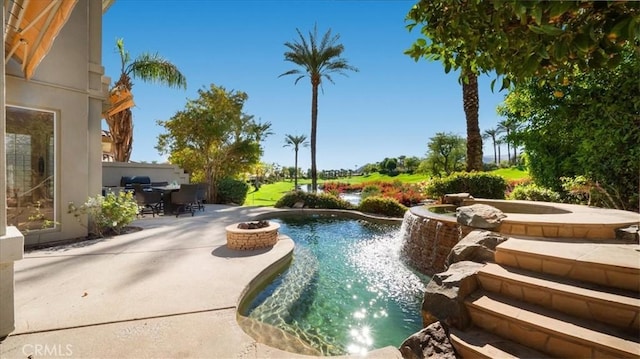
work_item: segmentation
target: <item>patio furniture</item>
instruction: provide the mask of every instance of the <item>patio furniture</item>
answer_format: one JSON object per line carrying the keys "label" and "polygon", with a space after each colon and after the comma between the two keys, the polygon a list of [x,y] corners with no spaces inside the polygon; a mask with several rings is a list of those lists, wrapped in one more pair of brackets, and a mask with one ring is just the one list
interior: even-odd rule
{"label": "patio furniture", "polygon": [[198,184],[181,184],[179,190],[174,192],[170,193],[172,205],[175,207],[175,213],[177,218],[181,213],[191,212],[192,217],[195,213],[195,210],[198,205]]}
{"label": "patio furniture", "polygon": [[133,185],[134,191],[134,197],[138,206],[139,210],[137,214],[138,216],[142,216],[146,213],[151,212],[154,218],[156,214],[160,215],[163,210],[163,202],[162,193],[157,191],[148,191],[143,189],[142,185],[138,184]]}
{"label": "patio furniture", "polygon": [[204,211],[205,207],[204,206],[204,201],[206,200],[206,196],[209,185],[208,183],[198,183],[197,186],[197,203],[198,209]]}
{"label": "patio furniture", "polygon": [[151,191],[151,180],[149,176],[122,176],[120,182],[120,187],[124,187],[124,189],[129,191],[134,189],[134,185],[138,184],[142,186],[143,190],[147,191]]}

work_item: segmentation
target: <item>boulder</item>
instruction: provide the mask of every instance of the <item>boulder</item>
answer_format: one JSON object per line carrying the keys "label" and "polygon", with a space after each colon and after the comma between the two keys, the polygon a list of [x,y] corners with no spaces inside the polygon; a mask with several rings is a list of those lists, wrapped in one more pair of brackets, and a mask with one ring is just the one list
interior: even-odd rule
{"label": "boulder", "polygon": [[458,207],[456,210],[457,223],[474,228],[487,229],[494,229],[500,226],[502,219],[506,217],[506,216],[503,212],[496,208],[485,204],[472,204],[474,205]]}
{"label": "boulder", "polygon": [[457,206],[461,206],[466,199],[473,199],[473,197],[468,193],[456,193],[454,194],[445,194],[442,200],[443,204],[451,204]]}
{"label": "boulder", "polygon": [[299,201],[295,203],[294,203],[292,207],[293,208],[297,209],[301,209],[304,208],[305,202],[303,201]]}
{"label": "boulder", "polygon": [[481,263],[491,262],[495,262],[495,249],[497,245],[505,241],[507,238],[498,233],[485,230],[473,230],[455,245],[450,252],[446,262],[447,267],[457,262],[465,261],[469,261]]}
{"label": "boulder", "polygon": [[422,307],[423,326],[426,326],[440,320],[443,324],[463,330],[467,328],[471,325],[471,320],[468,312],[464,304],[464,298],[477,289],[477,281],[475,275],[478,270],[484,266],[483,264],[467,261],[463,261],[452,264],[446,272],[439,273],[434,275],[426,287]]}
{"label": "boulder", "polygon": [[448,330],[439,322],[435,322],[418,332],[412,335],[408,338],[400,345],[399,349],[404,359],[425,359],[429,358],[456,359],[457,357],[448,336]]}

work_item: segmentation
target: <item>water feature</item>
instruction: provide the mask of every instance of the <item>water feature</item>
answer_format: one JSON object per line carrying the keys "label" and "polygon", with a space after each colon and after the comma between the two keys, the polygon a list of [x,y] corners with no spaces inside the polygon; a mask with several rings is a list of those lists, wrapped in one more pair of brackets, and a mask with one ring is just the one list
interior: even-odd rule
{"label": "water feature", "polygon": [[361,193],[359,192],[343,192],[345,193],[340,193],[340,197],[354,206],[358,206],[360,204],[361,198]]}
{"label": "water feature", "polygon": [[397,347],[407,337],[423,327],[420,313],[423,291],[428,278],[419,275],[405,266],[399,258],[401,237],[399,225],[377,224],[368,221],[317,216],[315,218],[303,217],[292,217],[272,220],[282,225],[280,231],[293,239],[296,243],[292,265],[254,298],[242,315],[267,323],[307,342],[325,355],[358,354],[389,345]]}

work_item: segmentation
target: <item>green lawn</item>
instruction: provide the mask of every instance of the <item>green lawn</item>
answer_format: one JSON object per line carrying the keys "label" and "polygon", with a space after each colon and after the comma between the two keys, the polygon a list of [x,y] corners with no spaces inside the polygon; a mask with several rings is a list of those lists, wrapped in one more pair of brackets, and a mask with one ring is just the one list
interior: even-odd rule
{"label": "green lawn", "polygon": [[[294,187],[293,182],[286,181],[262,185],[258,191],[254,191],[253,185],[250,189],[244,204],[246,206],[273,206],[278,199],[287,192],[293,190]],[[333,180],[332,181],[354,184],[365,182],[378,181],[393,181],[397,180],[407,183],[418,183],[429,179],[429,175],[417,174],[403,174],[393,177],[376,173],[365,176],[355,176]],[[501,176],[508,180],[514,180],[528,177],[528,172],[514,168],[507,168],[505,169],[499,169],[491,172]],[[299,184],[307,185],[311,183],[311,179],[300,179]],[[324,180],[318,180],[319,184],[325,182]]]}

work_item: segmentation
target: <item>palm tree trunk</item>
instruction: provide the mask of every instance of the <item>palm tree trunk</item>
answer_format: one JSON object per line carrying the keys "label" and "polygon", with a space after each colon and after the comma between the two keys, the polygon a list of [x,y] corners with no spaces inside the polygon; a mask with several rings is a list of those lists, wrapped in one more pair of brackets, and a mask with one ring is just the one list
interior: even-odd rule
{"label": "palm tree trunk", "polygon": [[463,103],[467,126],[467,171],[482,171],[482,138],[480,133],[478,116],[479,104],[478,87],[476,75],[467,70],[463,70],[463,80],[462,84],[463,90]]}
{"label": "palm tree trunk", "polygon": [[517,163],[517,147],[514,141],[513,148],[513,160],[515,166]]}
{"label": "palm tree trunk", "polygon": [[[130,108],[127,108],[107,118],[106,119],[112,139],[114,142],[114,161],[119,162],[129,162],[132,149],[133,131],[133,126],[132,113]],[[130,92],[133,86],[131,80],[127,74],[123,72],[113,88],[127,89]]]}
{"label": "palm tree trunk", "polygon": [[295,159],[294,163],[295,163],[294,182],[294,190],[297,191],[298,189],[298,149],[296,144],[295,153]]}
{"label": "palm tree trunk", "polygon": [[509,129],[507,129],[506,134],[507,138],[506,142],[507,146],[508,162],[510,165],[511,163],[511,158],[510,141],[508,140],[509,134]]}
{"label": "palm tree trunk", "polygon": [[119,162],[129,162],[132,146],[132,137],[133,129],[132,114],[130,109],[126,109],[121,111],[106,119],[113,142],[113,147],[114,161]]}
{"label": "palm tree trunk", "polygon": [[496,148],[496,143],[495,136],[496,135],[492,136],[493,147],[494,151],[494,162],[497,166],[498,163],[498,160]]}
{"label": "palm tree trunk", "polygon": [[317,192],[317,177],[316,154],[316,147],[317,125],[318,87],[320,80],[318,76],[317,78],[313,77],[311,83],[312,81],[312,111],[310,144],[311,150],[311,166],[312,188],[312,192],[315,193]]}

